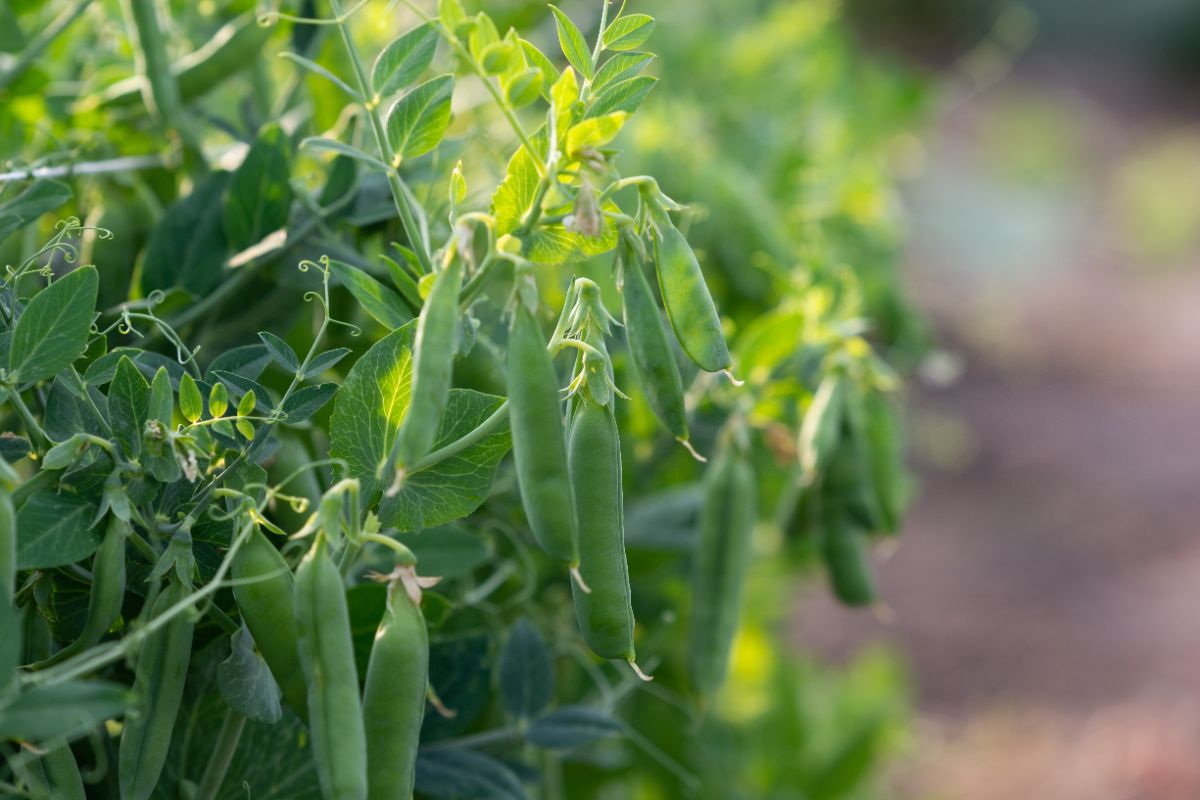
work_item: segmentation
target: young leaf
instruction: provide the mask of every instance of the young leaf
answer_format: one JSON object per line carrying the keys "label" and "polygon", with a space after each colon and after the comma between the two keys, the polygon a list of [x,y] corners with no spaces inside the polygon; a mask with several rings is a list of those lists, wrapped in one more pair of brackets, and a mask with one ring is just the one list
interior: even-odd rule
{"label": "young leaf", "polygon": [[391,280],[409,307],[416,310],[422,308],[423,302],[419,285],[410,272],[394,260],[386,256],[380,256],[388,270]]}
{"label": "young leaf", "polygon": [[160,367],[151,382],[147,418],[156,420],[169,429],[172,421],[173,403],[173,391],[169,375],[165,367]]}
{"label": "young leaf", "polygon": [[288,372],[294,374],[299,370],[300,362],[294,350],[283,340],[274,334],[263,330],[258,334],[260,339],[275,362]]}
{"label": "young leaf", "polygon": [[526,58],[531,65],[539,69],[543,75],[542,95],[549,101],[549,88],[555,84],[559,77],[559,71],[545,54],[531,42],[521,39],[521,45],[525,52]]}
{"label": "young leaf", "polygon": [[31,569],[49,569],[79,562],[93,554],[101,542],[101,532],[92,526],[97,508],[75,494],[50,490],[34,492],[19,511],[17,517],[17,568],[22,570]]}
{"label": "young leaf", "polygon": [[506,98],[513,107],[520,108],[533,103],[541,94],[544,87],[544,75],[539,69],[531,67],[502,79],[502,85],[504,89]]}
{"label": "young leaf", "polygon": [[392,290],[359,268],[339,261],[330,260],[329,265],[331,273],[341,284],[345,286],[366,312],[381,324],[390,329],[396,329],[413,319],[413,314],[401,298]]}
{"label": "young leaf", "polygon": [[477,62],[481,62],[484,51],[491,45],[497,43],[500,39],[499,33],[493,20],[484,12],[480,12],[473,18],[474,24],[468,37],[468,46],[470,54]]}
{"label": "young leaf", "polygon": [[375,96],[386,97],[412,83],[428,68],[435,54],[438,37],[436,27],[427,23],[413,29],[392,42],[378,55],[372,70],[371,83]]}
{"label": "young leaf", "polygon": [[540,634],[526,619],[522,618],[513,627],[499,660],[499,680],[501,695],[506,709],[513,716],[524,719],[532,718],[548,705],[553,695],[554,685],[553,665],[547,648]]}
{"label": "young leaf", "polygon": [[388,138],[394,153],[400,158],[413,158],[424,154],[435,148],[442,138],[450,122],[454,77],[450,74],[444,74],[423,83],[402,97],[392,106],[387,119]]}
{"label": "young leaf", "polygon": [[289,147],[287,136],[277,123],[270,123],[263,128],[230,181],[226,191],[222,217],[225,233],[234,251],[241,251],[259,242],[268,234],[282,227],[287,223],[292,197],[290,184]]}
{"label": "young leaf", "polygon": [[527,733],[527,739],[531,744],[550,749],[572,750],[622,732],[623,728],[621,723],[599,708],[583,706],[569,706],[557,709],[533,722]]}
{"label": "young leaf", "polygon": [[604,63],[598,71],[592,85],[594,91],[598,92],[608,85],[633,76],[641,71],[656,58],[653,54],[638,52],[630,52],[628,53],[618,53]]}
{"label": "young leaf", "polygon": [[586,116],[592,118],[618,112],[630,114],[634,113],[657,83],[657,79],[650,76],[638,76],[611,85],[597,98],[588,110]]}
{"label": "young leaf", "polygon": [[566,153],[572,157],[586,148],[598,148],[608,144],[619,134],[629,116],[626,112],[617,111],[606,115],[585,120],[573,126],[568,132],[566,142]]}
{"label": "young leaf", "polygon": [[316,413],[330,401],[337,393],[339,386],[333,383],[326,383],[317,385],[303,387],[292,394],[282,406],[282,410],[287,416],[288,423],[294,424],[304,421]]}
{"label": "young leaf", "polygon": [[590,80],[594,75],[594,65],[591,54],[584,37],[578,28],[565,13],[555,6],[550,6],[555,18],[560,46],[564,55],[572,66],[581,74]]}
{"label": "young leaf", "polygon": [[190,423],[196,423],[203,415],[203,400],[196,383],[190,374],[185,373],[180,381],[179,392],[179,402],[181,415]]}
{"label": "young leaf", "polygon": [[0,204],[0,243],[17,230],[35,221],[44,214],[58,208],[71,199],[72,193],[68,185],[52,180],[38,180],[12,199]]}
{"label": "young leaf", "polygon": [[309,364],[303,375],[303,379],[307,380],[320,375],[333,367],[352,351],[348,348],[340,347],[325,352],[315,356]]}
{"label": "young leaf", "polygon": [[458,28],[467,21],[467,16],[461,4],[461,0],[439,0],[438,5],[438,15],[443,24],[452,32],[457,33]]}
{"label": "young leaf", "polygon": [[68,366],[81,356],[86,346],[98,291],[98,276],[95,267],[87,266],[75,270],[49,285],[31,300],[18,320],[12,334],[8,363],[10,374],[16,383],[28,383],[49,378]]}
{"label": "young leaf", "polygon": [[644,14],[632,14],[625,16],[619,17],[610,24],[603,34],[603,43],[606,48],[615,51],[626,51],[635,49],[644,43],[650,36],[654,29],[655,23],[653,18]]}
{"label": "young leaf", "polygon": [[212,388],[209,395],[209,413],[214,418],[223,417],[228,408],[228,391],[224,383],[218,382],[213,384]]}
{"label": "young leaf", "polygon": [[142,435],[149,409],[149,385],[138,368],[128,356],[121,356],[108,391],[108,409],[113,433],[125,453],[131,458],[136,458],[141,452]]}

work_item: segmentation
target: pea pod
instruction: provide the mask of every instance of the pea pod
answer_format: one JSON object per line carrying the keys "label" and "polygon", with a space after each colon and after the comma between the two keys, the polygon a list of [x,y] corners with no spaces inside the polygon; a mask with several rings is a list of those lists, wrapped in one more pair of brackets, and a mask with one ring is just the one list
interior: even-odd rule
{"label": "pea pod", "polygon": [[521,499],[531,528],[540,546],[550,555],[575,567],[580,563],[574,498],[568,473],[567,454],[558,382],[542,333],[532,313],[518,302],[508,343],[507,378],[513,447]]}
{"label": "pea pod", "polygon": [[461,258],[452,257],[444,269],[436,278],[420,314],[415,338],[412,382],[409,405],[399,430],[395,448],[395,466],[400,470],[428,454],[435,440],[450,388],[459,324],[458,298],[462,287],[463,267]]}
{"label": "pea pod", "polygon": [[295,608],[300,660],[307,686],[307,703],[314,758],[323,795],[327,800],[364,800],[367,796],[367,763],[365,733],[348,609],[341,575],[327,554],[324,536],[319,534],[316,543],[297,568],[295,579]]}
{"label": "pea pod", "polygon": [[108,519],[104,537],[93,558],[92,569],[93,579],[90,590],[88,613],[81,633],[72,643],[38,664],[39,669],[59,662],[98,643],[120,614],[126,587],[126,542],[130,531],[129,524],[112,513]]}
{"label": "pea pod", "polygon": [[879,392],[868,392],[865,399],[865,430],[870,452],[870,460],[884,531],[895,532],[898,528],[907,498],[909,487],[904,472],[901,441],[895,414],[886,397]]}
{"label": "pea pod", "polygon": [[661,315],[641,266],[630,246],[624,245],[622,249],[623,259],[623,295],[625,327],[631,356],[654,414],[665,428],[681,441],[687,442],[689,436],[683,386],[676,357]]}
{"label": "pea pod", "polygon": [[572,589],[577,621],[587,643],[595,653],[605,658],[634,660],[634,620],[623,529],[622,467],[618,429],[611,408],[596,402],[585,393],[577,403],[572,420],[568,454],[570,474],[575,494],[579,536],[580,572],[590,594],[573,582]]}
{"label": "pea pod", "polygon": [[233,590],[236,603],[259,651],[283,692],[284,698],[301,719],[307,720],[307,690],[299,657],[293,575],[282,555],[260,530],[256,529],[235,555],[232,565],[232,573],[236,582]]}
{"label": "pea pod", "polygon": [[[182,699],[191,652],[194,623],[189,614],[183,612],[147,638],[138,656],[135,671],[134,691],[138,699],[133,713],[127,717],[119,745],[119,783],[122,800],[146,800],[154,791],[166,760],[173,729]],[[153,605],[151,619],[157,618],[190,595],[192,587],[177,579],[172,579],[167,588],[159,594]]]}
{"label": "pea pod", "polygon": [[[181,101],[186,103],[201,96],[233,75],[252,64],[265,43],[274,31],[272,27],[258,25],[253,14],[249,14],[222,27],[205,45],[171,65],[170,71],[174,75]],[[132,105],[140,99],[143,80],[140,75],[118,82],[104,90],[98,98],[81,104],[81,111],[95,106],[106,107],[120,107]]]}
{"label": "pea pod", "polygon": [[49,750],[41,759],[44,766],[47,792],[44,796],[34,795],[37,800],[85,800],[86,795],[81,774],[77,762],[69,745],[63,744]]}
{"label": "pea pod", "polygon": [[706,474],[699,535],[694,555],[692,614],[689,648],[689,667],[693,685],[701,694],[708,694],[720,688],[726,677],[731,648],[738,624],[744,578],[750,558],[753,531],[757,516],[756,507],[757,490],[752,466],[729,446],[720,451],[717,458]]}
{"label": "pea pod", "polygon": [[733,363],[722,331],[721,322],[697,259],[687,240],[674,226],[665,212],[655,214],[654,253],[660,288],[667,314],[676,336],[684,352],[702,369],[709,372],[717,372],[729,369]]}
{"label": "pea pod", "polygon": [[797,446],[804,483],[812,483],[825,469],[838,445],[844,413],[847,379],[838,372],[830,372],[823,377],[803,417]]}
{"label": "pea pod", "polygon": [[413,796],[416,757],[425,704],[429,654],[427,629],[421,611],[400,582],[391,588],[387,608],[373,643],[365,683],[363,709],[366,731],[368,776],[368,796],[373,800],[410,800]]}
{"label": "pea pod", "polygon": [[0,488],[0,602],[11,603],[15,588],[16,572],[16,548],[17,530],[14,503],[10,492],[6,489]]}
{"label": "pea pod", "polygon": [[142,79],[142,96],[148,110],[157,118],[170,122],[177,121],[180,103],[179,91],[167,57],[164,35],[160,27],[154,0],[125,0],[128,16],[136,33],[136,46],[135,50]]}
{"label": "pea pod", "polygon": [[872,605],[877,599],[877,592],[867,555],[867,535],[849,522],[843,513],[836,507],[826,507],[823,517],[823,530],[820,538],[821,554],[829,574],[831,585],[837,598],[846,605],[858,607]]}

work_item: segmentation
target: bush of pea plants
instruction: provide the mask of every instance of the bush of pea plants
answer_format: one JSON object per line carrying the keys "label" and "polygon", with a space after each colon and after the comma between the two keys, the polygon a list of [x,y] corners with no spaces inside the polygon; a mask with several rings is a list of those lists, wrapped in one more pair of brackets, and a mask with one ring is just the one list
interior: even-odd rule
{"label": "bush of pea plants", "polygon": [[[758,640],[784,594],[762,590],[820,562],[838,599],[855,607],[879,601],[866,554],[872,537],[897,531],[907,498],[894,397],[900,380],[877,351],[912,330],[870,220],[806,216],[801,231],[788,233],[790,197],[716,151],[754,149],[744,127],[673,133],[677,147],[628,142],[646,100],[652,133],[699,102],[678,69],[654,75],[653,42],[672,33],[643,11],[599,0],[577,14],[520,3],[468,11],[461,0],[182,3],[0,3],[0,141],[11,156],[0,179],[0,622],[0,796],[44,798],[339,798],[844,797],[877,755],[898,679],[884,662],[863,662],[842,679],[788,658],[765,678],[767,700],[738,691],[736,672],[775,648]],[[850,75],[851,51],[834,24],[833,4],[795,0],[751,30],[772,48],[821,50]],[[759,787],[707,779],[757,726],[761,731]],[[776,169],[800,148],[837,160],[816,133],[756,152]],[[852,79],[789,83],[776,84],[836,108]],[[737,39],[705,47],[709,68],[738,58]],[[811,713],[806,693],[851,699],[835,714]],[[771,115],[770,98],[725,87],[719,103],[754,102]],[[693,189],[711,214],[707,219],[671,186]],[[827,163],[806,173],[835,188]]]}

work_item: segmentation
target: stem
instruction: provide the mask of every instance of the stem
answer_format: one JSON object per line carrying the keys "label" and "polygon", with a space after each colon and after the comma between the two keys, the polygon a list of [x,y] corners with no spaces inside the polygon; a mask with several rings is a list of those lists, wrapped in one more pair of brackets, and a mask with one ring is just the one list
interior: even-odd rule
{"label": "stem", "polygon": [[472,748],[489,745],[517,743],[525,736],[522,731],[514,727],[507,727],[465,736],[435,742],[421,747],[420,749],[427,752],[450,749],[463,748]]}
{"label": "stem", "polygon": [[411,466],[406,472],[410,475],[428,469],[454,456],[477,443],[490,434],[508,418],[509,404],[506,399],[492,414],[474,429],[459,439],[431,453]]}
{"label": "stem", "polygon": [[29,433],[41,442],[44,447],[48,447],[54,443],[32,414],[30,410],[21,397],[18,388],[14,385],[9,386],[9,398],[21,417]]}
{"label": "stem", "polygon": [[0,76],[0,90],[5,89],[17,80],[37,59],[48,46],[79,17],[92,0],[76,0],[73,4],[64,9],[34,40],[27,45],[13,66]]}
{"label": "stem", "polygon": [[194,798],[198,800],[213,800],[224,781],[229,766],[236,751],[240,737],[246,721],[246,717],[230,708],[226,713],[217,741]]}
{"label": "stem", "polygon": [[466,310],[480,294],[496,273],[495,265],[500,261],[490,252],[477,271],[462,289],[459,300],[460,309]]}
{"label": "stem", "polygon": [[[338,19],[337,27],[354,70],[356,81],[380,159],[386,163],[393,161],[384,124],[370,90],[370,84],[361,60],[351,38],[349,29],[342,14],[340,0],[330,0],[331,8]],[[411,194],[397,169],[393,167],[387,173],[392,194],[404,228],[426,274],[433,271],[432,257],[429,243],[422,233],[417,221],[417,214]]]}

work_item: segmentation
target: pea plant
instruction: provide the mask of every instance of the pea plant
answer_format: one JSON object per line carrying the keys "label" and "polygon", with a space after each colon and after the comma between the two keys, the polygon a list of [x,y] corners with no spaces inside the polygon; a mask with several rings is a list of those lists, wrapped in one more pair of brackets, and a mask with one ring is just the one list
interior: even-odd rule
{"label": "pea plant", "polygon": [[698,767],[642,731],[625,712],[639,697],[665,704],[696,732],[720,717],[756,554],[782,540],[824,564],[836,596],[852,607],[878,603],[867,552],[872,536],[898,530],[908,494],[892,397],[900,380],[876,350],[855,273],[797,273],[753,313],[722,314],[688,231],[703,222],[652,175],[622,172],[622,136],[660,81],[649,73],[654,18],[604,0],[581,26],[555,5],[542,25],[521,14],[467,12],[459,0],[201,7],[127,0],[121,8],[70,2],[36,35],[2,2],[0,22],[14,31],[0,66],[0,100],[14,111],[1,138],[19,152],[0,176],[0,414],[0,795],[39,798],[452,798],[597,797],[643,785],[630,754],[648,758],[682,796],[703,796]]}

